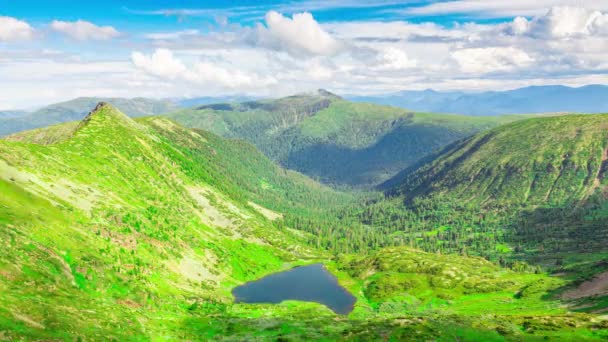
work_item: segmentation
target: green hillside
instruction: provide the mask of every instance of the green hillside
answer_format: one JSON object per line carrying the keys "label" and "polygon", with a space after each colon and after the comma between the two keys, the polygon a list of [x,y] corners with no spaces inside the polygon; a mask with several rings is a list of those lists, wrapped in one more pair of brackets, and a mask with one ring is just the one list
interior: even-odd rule
{"label": "green hillside", "polygon": [[[227,140],[210,133],[185,129],[171,121],[161,118],[131,119],[109,105],[101,104],[80,123],[60,125],[0,140],[0,235],[5,247],[0,250],[0,337],[10,340],[388,340],[412,339],[445,341],[462,340],[510,340],[556,338],[597,341],[607,337],[608,323],[594,314],[568,312],[558,298],[547,295],[565,284],[562,279],[501,267],[479,258],[430,254],[404,246],[336,257],[313,243],[313,235],[291,229],[287,223],[321,218],[336,210],[349,211],[371,195],[336,192],[294,172],[282,170],[245,142]],[[353,313],[340,317],[319,304],[290,301],[279,304],[233,304],[232,287],[296,265],[322,261],[358,299]]]}
{"label": "green hillside", "polygon": [[[0,142],[0,153],[2,241],[10,241],[2,256],[2,328],[17,324],[12,331],[42,338],[59,338],[81,334],[92,337],[143,334],[143,326],[158,324],[164,329],[180,306],[187,306],[191,298],[211,298],[218,302],[230,300],[230,286],[280,267],[284,262],[321,255],[297,243],[297,235],[279,231],[258,211],[261,206],[249,205],[241,199],[230,197],[203,180],[205,169],[189,170],[192,160],[180,158],[184,152],[150,127],[134,121],[105,104],[100,107],[75,128],[70,138],[58,144],[43,146],[17,142]],[[145,306],[150,315],[135,323],[126,324],[130,317]],[[183,139],[204,142],[204,138],[192,131]],[[162,311],[166,322],[149,322]],[[160,119],[156,125],[171,124]],[[23,282],[31,282],[30,286],[22,286]]]}
{"label": "green hillside", "polygon": [[586,200],[596,192],[600,192],[608,184],[605,175],[608,164],[608,115],[567,115],[520,121],[479,134],[444,151],[441,156],[407,177],[401,191],[409,196],[424,194],[447,194],[451,197],[474,202],[483,205],[540,205],[545,204],[557,206]]}
{"label": "green hillside", "polygon": [[154,115],[168,112],[176,110],[177,106],[169,101],[140,98],[127,99],[123,98],[104,98],[82,97],[76,99],[47,106],[30,113],[22,113],[18,115],[0,115],[0,136],[5,136],[14,133],[66,122],[77,121],[82,120],[85,116],[97,103],[101,101],[110,103],[129,116],[136,117]]}
{"label": "green hillside", "polygon": [[502,241],[508,243],[520,253],[528,247],[532,253],[549,256],[558,266],[573,253],[585,253],[592,256],[608,252],[608,246],[604,242],[608,236],[608,227],[605,222],[608,215],[608,181],[605,176],[608,169],[608,114],[593,115],[569,115],[530,119],[509,124],[482,133],[446,149],[436,158],[405,177],[401,186],[393,191],[404,197],[411,207],[426,205],[431,208],[437,208],[439,202],[445,208],[462,208],[461,212],[474,210],[479,214],[487,215],[482,221],[495,220],[493,224]]}
{"label": "green hillside", "polygon": [[296,170],[327,184],[368,187],[381,183],[430,153],[450,143],[499,124],[523,118],[517,116],[495,117],[474,117],[420,113],[416,113],[392,107],[346,101],[326,91],[320,90],[315,94],[302,94],[275,100],[257,101],[241,103],[208,105],[172,113],[167,116],[187,127],[205,129],[226,137],[244,139],[254,144],[265,154],[285,167]]}
{"label": "green hillside", "polygon": [[608,215],[608,182],[606,178],[608,142],[608,115],[566,115],[528,119],[501,126],[454,144],[411,171],[402,173],[395,181],[402,184],[389,192],[390,200],[377,202],[359,215],[363,221],[370,223],[406,244],[433,251],[480,255],[515,269],[520,267],[519,261],[541,266],[570,281],[579,289],[594,288],[586,296],[595,298],[576,304],[580,310],[605,310],[608,305],[608,285],[605,281],[608,258],[608,226],[606,222]]}

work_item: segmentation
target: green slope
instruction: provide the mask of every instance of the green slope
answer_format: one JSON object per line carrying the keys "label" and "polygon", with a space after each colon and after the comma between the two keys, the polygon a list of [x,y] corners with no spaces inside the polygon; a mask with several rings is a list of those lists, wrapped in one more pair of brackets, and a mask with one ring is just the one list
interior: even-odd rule
{"label": "green slope", "polygon": [[[14,141],[0,140],[0,235],[5,247],[0,250],[0,330],[5,340],[351,340],[406,339],[448,341],[457,340],[515,340],[554,337],[581,340],[605,339],[608,323],[594,315],[569,313],[557,299],[545,296],[564,282],[544,275],[507,270],[477,258],[436,255],[401,247],[366,254],[331,257],[328,252],[305,243],[310,240],[308,234],[289,229],[280,215],[303,219],[327,215],[328,207],[355,206],[358,195],[340,193],[320,185],[298,174],[280,169],[244,141],[230,141],[209,133],[188,130],[164,118],[147,118],[134,121],[107,104],[100,105],[81,122],[14,136]],[[355,310],[347,317],[338,317],[323,306],[311,303],[287,302],[277,305],[233,304],[230,290],[236,285],[295,265],[322,261],[358,299]],[[490,307],[495,315],[485,315]]]}
{"label": "green slope", "polygon": [[[231,301],[230,286],[280,268],[284,261],[320,255],[297,242],[297,235],[278,230],[254,207],[224,194],[198,177],[188,175],[188,163],[178,157],[182,152],[149,127],[135,122],[104,104],[80,124],[69,139],[57,144],[44,146],[14,142],[0,142],[0,171],[2,191],[0,209],[2,241],[10,241],[2,256],[2,328],[17,324],[11,331],[41,338],[59,338],[81,334],[100,337],[139,334],[162,312],[168,320],[180,306],[186,307],[192,298],[212,298],[214,302]],[[135,322],[128,319],[145,307],[148,313]],[[189,132],[188,139],[205,139],[195,133]],[[167,329],[167,323],[158,322],[160,329]]]}
{"label": "green slope", "polygon": [[209,130],[225,137],[245,139],[258,147],[264,154],[288,168],[296,170],[328,184],[367,187],[379,184],[433,151],[450,143],[501,123],[517,120],[519,116],[473,118],[464,116],[415,113],[392,107],[349,102],[325,91],[320,91],[316,94],[298,95],[276,100],[203,106],[196,109],[183,110],[167,115],[184,126]]}
{"label": "green slope", "polygon": [[[563,276],[577,286],[585,280],[594,281],[599,290],[586,295],[596,297],[577,305],[578,309],[603,311],[607,305],[608,292],[602,283],[608,259],[608,226],[606,222],[608,215],[608,114],[592,115],[567,115],[529,119],[505,125],[479,134],[449,147],[415,171],[401,175],[401,185],[391,191],[391,196],[406,203],[404,211],[397,215],[416,221],[405,235],[406,242],[426,249],[475,253],[497,260],[506,265],[512,265],[514,260],[522,260],[541,266]],[[383,221],[389,231],[398,231],[399,220],[390,219],[384,214],[372,214],[364,214],[366,220]],[[381,208],[395,208],[393,204],[377,204]],[[586,293],[583,286],[574,292]]]}
{"label": "green slope", "polygon": [[566,115],[547,118],[540,118],[521,121],[500,127],[477,135],[446,150],[441,156],[407,177],[401,191],[409,196],[425,194],[447,194],[451,197],[474,202],[483,205],[536,205],[545,204],[558,206],[586,200],[596,192],[601,192],[608,182],[605,178],[608,141],[608,115]]}

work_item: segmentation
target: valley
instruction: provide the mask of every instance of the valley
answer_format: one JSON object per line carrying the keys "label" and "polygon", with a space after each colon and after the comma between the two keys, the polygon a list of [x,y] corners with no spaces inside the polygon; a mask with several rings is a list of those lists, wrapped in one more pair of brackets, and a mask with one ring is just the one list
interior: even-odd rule
{"label": "valley", "polygon": [[541,1],[455,0],[375,1],[347,0],[79,1],[21,0],[0,2],[0,342],[168,341],[257,342],[465,342],[608,341],[608,0],[545,0]]}
{"label": "valley", "polygon": [[258,147],[264,154],[284,167],[298,171],[323,183],[339,187],[372,188],[390,178],[428,154],[448,144],[488,128],[527,117],[526,115],[491,117],[476,117],[414,112],[393,107],[347,101],[323,89],[316,92],[296,95],[279,99],[209,105],[168,113],[167,117],[187,127],[208,130],[224,137],[244,139]]}
{"label": "valley", "polygon": [[[328,92],[308,96],[234,105],[247,110],[227,110],[227,105],[135,119],[102,102],[82,120],[19,133],[0,139],[0,233],[7,246],[0,252],[0,337],[7,339],[46,340],[96,339],[135,340],[404,340],[600,340],[608,338],[608,321],[602,315],[608,304],[603,280],[608,254],[606,243],[605,151],[608,145],[607,115],[576,115],[480,119],[405,112],[395,108],[350,104]],[[343,144],[356,151],[374,146],[383,134],[394,134],[404,140],[386,145],[406,152],[400,160],[401,169],[357,183],[362,189],[328,187],[298,172],[279,167],[273,158],[293,152],[265,150],[263,143],[282,148],[274,139],[318,139],[326,144]],[[355,298],[352,311],[336,313],[308,298],[271,304],[235,301],[234,289],[276,273],[322,263],[324,272]],[[383,191],[368,187],[381,181]],[[336,170],[335,178],[351,168]],[[396,155],[387,149],[386,159]]]}

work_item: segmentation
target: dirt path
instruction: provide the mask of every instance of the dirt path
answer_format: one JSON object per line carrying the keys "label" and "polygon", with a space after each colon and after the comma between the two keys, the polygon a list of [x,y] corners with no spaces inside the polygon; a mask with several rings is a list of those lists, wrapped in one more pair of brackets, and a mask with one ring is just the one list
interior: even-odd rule
{"label": "dirt path", "polygon": [[569,290],[563,293],[562,298],[567,299],[577,299],[599,295],[604,295],[608,294],[608,271],[599,274],[591,280],[584,282],[574,289]]}

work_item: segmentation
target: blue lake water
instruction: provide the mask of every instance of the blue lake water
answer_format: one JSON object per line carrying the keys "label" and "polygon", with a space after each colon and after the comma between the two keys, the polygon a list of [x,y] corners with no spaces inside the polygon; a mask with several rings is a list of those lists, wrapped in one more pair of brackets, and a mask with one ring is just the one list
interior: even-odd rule
{"label": "blue lake water", "polygon": [[326,306],[336,313],[341,314],[349,314],[352,310],[357,299],[337,282],[337,278],[332,274],[321,264],[315,264],[293,268],[289,270],[269,275],[258,280],[247,283],[233,289],[232,293],[235,298],[235,302],[252,303],[279,303],[285,300],[296,300],[320,303]]}

